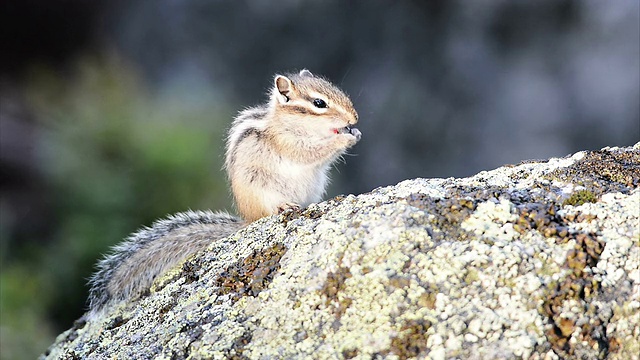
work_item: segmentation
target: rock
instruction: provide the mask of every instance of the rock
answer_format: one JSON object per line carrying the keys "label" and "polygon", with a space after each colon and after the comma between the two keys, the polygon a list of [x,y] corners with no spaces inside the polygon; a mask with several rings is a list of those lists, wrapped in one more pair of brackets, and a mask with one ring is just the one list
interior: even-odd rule
{"label": "rock", "polygon": [[632,147],[580,152],[568,157],[504,167],[461,179],[414,179],[357,196],[341,196],[299,211],[261,219],[230,237],[213,243],[207,251],[195,255],[155,283],[149,295],[92,321],[79,320],[58,338],[42,358],[192,359],[261,358],[378,358],[401,359],[416,357],[480,359],[499,358],[555,359],[560,358],[604,359],[639,359],[640,349],[640,143]]}

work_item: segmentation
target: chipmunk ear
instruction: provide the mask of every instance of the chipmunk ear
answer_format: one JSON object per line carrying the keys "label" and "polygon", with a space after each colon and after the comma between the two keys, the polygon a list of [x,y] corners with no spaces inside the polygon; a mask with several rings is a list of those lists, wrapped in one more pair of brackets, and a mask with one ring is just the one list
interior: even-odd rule
{"label": "chipmunk ear", "polygon": [[309,70],[305,69],[304,69],[300,71],[299,75],[303,77],[312,77],[313,75]]}
{"label": "chipmunk ear", "polygon": [[291,80],[285,76],[281,75],[277,75],[274,81],[275,83],[275,88],[277,91],[277,98],[280,103],[285,103],[289,101],[289,98],[293,90],[293,84]]}

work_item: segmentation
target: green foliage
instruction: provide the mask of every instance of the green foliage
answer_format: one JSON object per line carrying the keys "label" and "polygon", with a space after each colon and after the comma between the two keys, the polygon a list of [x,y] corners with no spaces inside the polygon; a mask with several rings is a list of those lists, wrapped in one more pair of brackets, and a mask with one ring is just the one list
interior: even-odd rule
{"label": "green foliage", "polygon": [[[35,69],[25,95],[33,108],[41,130],[38,141],[41,168],[52,204],[54,229],[49,238],[31,242],[42,246],[19,253],[26,255],[8,260],[2,267],[2,358],[30,358],[43,351],[57,333],[69,327],[85,310],[86,282],[100,256],[129,233],[167,214],[188,209],[228,209],[230,205],[224,174],[221,170],[224,134],[232,115],[229,110],[214,103],[212,94],[203,93],[200,101],[173,100],[180,94],[154,95],[146,90],[134,71],[121,62],[112,59],[108,61],[89,60],[78,64],[78,73],[71,76],[52,73],[46,69]],[[20,349],[34,349],[28,354]]]}
{"label": "green foliage", "polygon": [[23,262],[4,269],[0,275],[0,294],[2,294],[2,301],[0,301],[0,314],[2,314],[0,329],[0,359],[34,359],[49,345],[55,334],[42,311],[41,302],[51,291],[50,283],[46,282],[29,264]]}

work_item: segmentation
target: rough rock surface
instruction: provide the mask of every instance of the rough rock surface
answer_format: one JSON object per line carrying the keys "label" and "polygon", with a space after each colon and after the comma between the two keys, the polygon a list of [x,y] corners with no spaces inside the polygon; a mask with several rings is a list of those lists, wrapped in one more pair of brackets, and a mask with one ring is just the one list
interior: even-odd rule
{"label": "rough rock surface", "polygon": [[507,166],[463,179],[414,179],[357,196],[338,197],[303,210],[262,219],[190,259],[155,283],[149,295],[91,322],[80,320],[60,336],[43,357],[54,358],[174,359],[273,358],[361,359],[380,358],[548,359],[569,358],[594,359],[639,359],[640,347],[640,143],[631,148],[606,148],[600,151],[578,153],[569,157]]}

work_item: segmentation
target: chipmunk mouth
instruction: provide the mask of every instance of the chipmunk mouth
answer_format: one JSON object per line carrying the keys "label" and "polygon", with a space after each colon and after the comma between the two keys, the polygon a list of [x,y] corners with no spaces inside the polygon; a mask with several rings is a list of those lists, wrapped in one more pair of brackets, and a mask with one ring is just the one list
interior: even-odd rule
{"label": "chipmunk mouth", "polygon": [[349,134],[355,137],[359,141],[362,135],[362,134],[357,128],[349,126],[346,126],[338,129],[334,129],[334,133],[339,134]]}

